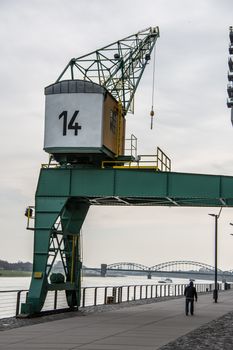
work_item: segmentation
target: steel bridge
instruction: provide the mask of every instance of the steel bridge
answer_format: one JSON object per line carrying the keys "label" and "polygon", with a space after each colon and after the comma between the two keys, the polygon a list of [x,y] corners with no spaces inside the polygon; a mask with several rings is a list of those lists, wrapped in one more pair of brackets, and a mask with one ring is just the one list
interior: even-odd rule
{"label": "steel bridge", "polygon": [[[165,262],[151,266],[151,267],[136,263],[128,262],[120,262],[107,265],[107,269],[110,270],[139,271],[137,270],[146,271],[155,271],[153,272],[159,271],[180,272],[185,271],[208,272],[214,272],[214,267],[210,265],[201,262],[191,261],[181,260],[183,261],[171,261]],[[224,272],[224,271],[220,269],[218,269],[219,274]]]}
{"label": "steel bridge", "polygon": [[[161,263],[151,266],[147,266],[142,264],[129,262],[120,262],[109,264],[101,264],[101,269],[95,268],[84,268],[85,271],[94,270],[100,272],[101,276],[106,276],[107,273],[119,273],[139,275],[143,274],[148,276],[150,279],[152,275],[157,276],[185,278],[206,279],[213,279],[214,275],[214,267],[208,264],[200,262],[184,260],[176,261],[169,261]],[[218,268],[218,273],[219,279],[233,281],[233,270],[225,271]]]}

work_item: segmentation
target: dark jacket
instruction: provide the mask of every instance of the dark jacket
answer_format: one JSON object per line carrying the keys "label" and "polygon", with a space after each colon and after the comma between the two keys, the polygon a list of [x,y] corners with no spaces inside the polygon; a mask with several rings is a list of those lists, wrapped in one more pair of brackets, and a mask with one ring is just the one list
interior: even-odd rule
{"label": "dark jacket", "polygon": [[184,292],[184,296],[185,294],[186,298],[191,299],[193,300],[195,296],[195,300],[197,301],[197,295],[196,288],[192,285],[190,285],[186,287]]}

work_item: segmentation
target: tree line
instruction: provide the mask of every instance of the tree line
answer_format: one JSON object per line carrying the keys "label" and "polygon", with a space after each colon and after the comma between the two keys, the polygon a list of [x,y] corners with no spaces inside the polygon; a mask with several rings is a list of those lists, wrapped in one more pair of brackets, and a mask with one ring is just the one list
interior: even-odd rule
{"label": "tree line", "polygon": [[9,262],[4,260],[0,260],[0,270],[7,270],[24,271],[32,271],[32,263],[28,262],[23,262],[19,261],[15,263],[9,263]]}

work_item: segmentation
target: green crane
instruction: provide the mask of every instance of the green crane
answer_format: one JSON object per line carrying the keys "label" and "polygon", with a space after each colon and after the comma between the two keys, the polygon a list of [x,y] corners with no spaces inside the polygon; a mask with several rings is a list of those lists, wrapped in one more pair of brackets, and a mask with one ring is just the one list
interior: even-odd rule
{"label": "green crane", "polygon": [[[95,170],[105,173],[106,169],[100,169],[99,163],[94,159],[114,159],[124,153],[125,123],[124,118],[127,112],[133,112],[132,103],[134,95],[146,66],[150,60],[152,51],[159,34],[159,27],[146,29],[79,58],[72,58],[55,83],[45,88],[46,101],[45,120],[45,140],[44,149],[59,162],[54,169],[49,165],[41,169],[35,199],[34,251],[32,279],[26,302],[22,304],[21,313],[30,315],[40,312],[43,307],[48,291],[65,290],[68,306],[76,309],[80,304],[81,282],[80,231],[90,205],[95,203],[95,196],[102,191],[102,185],[107,186],[104,182],[100,184],[96,176]],[[88,187],[88,197],[83,193],[79,194],[80,188],[84,189],[86,176],[93,174],[93,188]],[[62,275],[53,272],[54,264],[59,255],[64,271]],[[77,170],[84,171],[76,184],[75,177],[70,174]],[[28,218],[28,223],[33,215],[30,208],[26,211]],[[94,192],[91,200],[89,195],[90,190]],[[70,186],[78,192],[67,190]]]}

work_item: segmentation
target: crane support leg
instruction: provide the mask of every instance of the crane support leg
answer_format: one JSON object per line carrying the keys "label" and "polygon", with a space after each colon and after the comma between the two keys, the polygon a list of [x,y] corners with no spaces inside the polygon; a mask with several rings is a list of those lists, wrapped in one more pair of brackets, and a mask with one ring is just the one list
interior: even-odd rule
{"label": "crane support leg", "polygon": [[[48,291],[53,290],[65,290],[66,294],[67,302],[70,307],[78,307],[80,304],[80,272],[81,268],[80,249],[80,230],[87,214],[89,207],[88,203],[77,198],[73,198],[54,196],[36,196],[35,215],[34,255],[33,262],[33,269],[31,282],[29,292],[27,296],[26,303],[21,304],[21,314],[34,315],[42,310]],[[49,280],[52,270],[53,265],[58,254],[60,254],[64,269],[64,281],[59,283]]]}
{"label": "crane support leg", "polygon": [[80,201],[78,198],[73,198],[68,201],[61,216],[61,221],[63,233],[65,250],[66,280],[67,285],[71,285],[73,287],[70,289],[66,289],[66,294],[67,302],[70,307],[77,307],[80,305],[81,279],[81,266],[82,268],[81,256],[80,249],[81,251],[80,235],[80,231],[84,220],[87,214],[89,207],[89,203]]}

